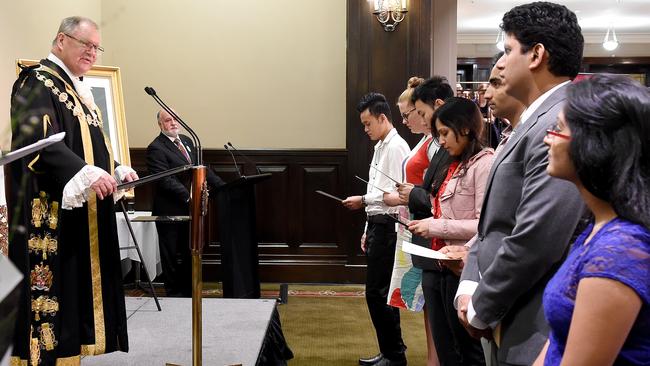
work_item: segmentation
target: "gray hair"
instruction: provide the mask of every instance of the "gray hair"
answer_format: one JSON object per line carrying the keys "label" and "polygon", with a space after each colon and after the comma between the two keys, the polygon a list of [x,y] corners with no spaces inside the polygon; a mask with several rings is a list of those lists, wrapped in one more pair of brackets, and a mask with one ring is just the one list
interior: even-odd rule
{"label": "gray hair", "polygon": [[99,26],[94,21],[89,18],[80,16],[72,16],[66,18],[62,20],[56,35],[52,42],[52,46],[56,45],[57,38],[59,33],[70,34],[74,32],[78,28],[81,23],[87,23],[93,26],[97,30],[99,30]]}

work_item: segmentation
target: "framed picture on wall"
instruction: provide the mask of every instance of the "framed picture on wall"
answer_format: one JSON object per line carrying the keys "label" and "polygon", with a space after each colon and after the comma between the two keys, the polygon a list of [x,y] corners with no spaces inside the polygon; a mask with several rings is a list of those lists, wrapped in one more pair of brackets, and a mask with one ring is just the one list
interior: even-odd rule
{"label": "framed picture on wall", "polygon": [[[125,115],[122,89],[121,76],[119,67],[95,65],[84,77],[84,82],[91,86],[92,91],[95,103],[101,112],[103,121],[103,128],[104,132],[111,144],[114,159],[121,164],[131,166],[129,151],[129,147]],[[32,66],[39,62],[35,60],[18,59],[16,66],[17,75],[20,71],[19,65]]]}

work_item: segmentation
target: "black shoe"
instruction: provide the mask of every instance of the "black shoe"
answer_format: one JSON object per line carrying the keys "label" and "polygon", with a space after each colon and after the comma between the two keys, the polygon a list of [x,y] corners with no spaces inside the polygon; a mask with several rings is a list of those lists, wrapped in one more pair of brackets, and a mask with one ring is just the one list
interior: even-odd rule
{"label": "black shoe", "polygon": [[366,358],[360,358],[359,361],[359,365],[366,366],[371,366],[375,365],[379,362],[384,359],[383,355],[380,353],[372,357]]}
{"label": "black shoe", "polygon": [[406,366],[407,362],[406,358],[403,358],[399,360],[394,361],[384,357],[380,361],[373,365],[378,366]]}

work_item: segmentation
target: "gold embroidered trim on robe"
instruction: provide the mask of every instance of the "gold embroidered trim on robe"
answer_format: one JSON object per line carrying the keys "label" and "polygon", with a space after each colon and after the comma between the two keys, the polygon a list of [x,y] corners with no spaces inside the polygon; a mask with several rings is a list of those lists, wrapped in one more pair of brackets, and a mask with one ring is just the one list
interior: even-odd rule
{"label": "gold embroidered trim on robe", "polygon": [[51,351],[55,348],[58,343],[55,337],[53,329],[53,325],[50,323],[42,323],[39,328],[40,338],[40,344],[41,348],[47,351]]}
{"label": "gold embroidered trim on robe", "polygon": [[79,366],[80,364],[80,356],[71,356],[73,357],[59,358],[56,361],[56,366]]}
{"label": "gold embroidered trim on robe", "polygon": [[58,241],[51,237],[50,233],[47,233],[43,238],[38,235],[31,234],[30,238],[28,241],[28,252],[37,254],[41,253],[43,260],[47,260],[48,254],[52,255],[57,253],[58,247]]}
{"label": "gold embroidered trim on robe", "polygon": [[28,366],[28,360],[20,359],[20,357],[15,356],[11,356],[13,357],[10,357],[9,364],[11,366]]}
{"label": "gold embroidered trim on robe", "polygon": [[[94,320],[95,342],[91,355],[103,354],[106,346],[102,288],[101,281],[101,273],[99,257],[99,242],[97,212],[97,197],[95,191],[90,191],[88,195],[88,200],[87,204],[90,251],[91,279],[93,295],[93,310]],[[84,153],[84,158],[87,164],[94,165],[94,157],[89,125],[80,120],[80,128]]]}
{"label": "gold embroidered trim on robe", "polygon": [[31,308],[35,315],[35,320],[38,321],[40,320],[40,315],[45,316],[53,316],[58,312],[59,308],[59,304],[56,297],[50,298],[47,296],[40,295],[37,299],[31,299]]}
{"label": "gold embroidered trim on robe", "polygon": [[47,202],[47,195],[45,192],[41,191],[38,198],[34,198],[32,202],[32,213],[31,211],[32,218],[31,222],[36,228],[40,228],[43,221],[47,219],[48,212],[49,206]]}
{"label": "gold embroidered trim on robe", "polygon": [[49,228],[53,230],[56,230],[58,223],[59,204],[57,201],[53,201],[50,207],[50,211],[48,217]]}

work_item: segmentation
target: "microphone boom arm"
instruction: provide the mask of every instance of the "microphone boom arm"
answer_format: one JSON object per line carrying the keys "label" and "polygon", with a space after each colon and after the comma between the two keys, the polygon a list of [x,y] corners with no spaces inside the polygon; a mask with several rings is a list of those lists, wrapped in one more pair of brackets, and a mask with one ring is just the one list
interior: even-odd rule
{"label": "microphone boom arm", "polygon": [[178,116],[172,109],[168,107],[156,93],[154,89],[150,87],[145,87],[145,92],[150,95],[161,107],[175,119],[179,122],[179,123],[191,136],[194,144],[197,151],[197,156],[196,165],[198,166],[203,165],[202,150],[200,139],[193,129]]}

